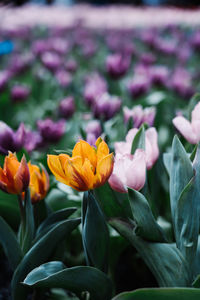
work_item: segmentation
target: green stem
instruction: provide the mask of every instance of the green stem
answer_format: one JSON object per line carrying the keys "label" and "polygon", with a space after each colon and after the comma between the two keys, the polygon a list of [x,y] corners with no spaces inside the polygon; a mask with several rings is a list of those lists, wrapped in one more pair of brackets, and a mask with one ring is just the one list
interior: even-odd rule
{"label": "green stem", "polygon": [[24,234],[25,226],[25,211],[21,194],[19,194],[18,197],[18,202],[20,210],[21,221],[22,229],[22,230]]}

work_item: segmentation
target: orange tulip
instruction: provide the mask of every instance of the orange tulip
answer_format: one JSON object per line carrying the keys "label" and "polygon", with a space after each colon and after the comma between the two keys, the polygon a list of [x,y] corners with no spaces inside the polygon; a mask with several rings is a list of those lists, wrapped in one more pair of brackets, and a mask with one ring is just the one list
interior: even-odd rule
{"label": "orange tulip", "polygon": [[30,174],[30,182],[29,186],[30,190],[31,198],[32,203],[35,203],[45,198],[46,195],[49,188],[49,177],[44,167],[43,166],[41,171],[37,165],[32,165],[29,161],[28,166]]}
{"label": "orange tulip", "polygon": [[113,169],[113,153],[109,154],[109,149],[106,143],[99,137],[96,143],[97,148],[90,146],[86,141],[80,140],[75,146],[72,152],[72,157],[66,154],[54,155],[48,155],[48,165],[51,171],[54,175],[57,180],[79,191],[86,191],[98,187],[102,185],[107,181],[111,174]]}
{"label": "orange tulip", "polygon": [[8,156],[5,157],[3,169],[0,166],[0,189],[8,193],[15,194],[20,194],[26,190],[28,188],[30,176],[28,167],[25,156],[22,157],[21,162],[19,162],[15,154],[9,152]]}

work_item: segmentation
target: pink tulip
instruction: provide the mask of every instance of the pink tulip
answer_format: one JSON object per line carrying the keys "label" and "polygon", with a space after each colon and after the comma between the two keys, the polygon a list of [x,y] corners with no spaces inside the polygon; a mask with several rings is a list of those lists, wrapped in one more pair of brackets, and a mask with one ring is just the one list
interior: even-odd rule
{"label": "pink tulip", "polygon": [[[158,138],[156,129],[153,127],[150,128],[145,131],[145,157],[146,161],[147,169],[151,169],[154,164],[158,158],[159,154],[158,142],[157,141]],[[126,137],[126,142],[116,142],[115,145],[115,152],[118,153],[125,155],[126,154],[130,154],[133,140],[138,130],[137,128],[130,129]]]}
{"label": "pink tulip", "polygon": [[113,172],[110,177],[108,181],[112,189],[116,190],[118,192],[125,193],[127,192],[127,188],[131,188],[136,190],[140,190],[144,186],[146,177],[146,169],[145,154],[144,150],[140,149],[137,149],[134,155],[128,154],[122,155],[118,153],[115,157]]}
{"label": "pink tulip", "polygon": [[194,108],[192,112],[191,122],[190,122],[185,118],[182,116],[178,116],[173,119],[173,123],[174,125],[177,129],[184,137],[189,143],[194,144],[198,143],[200,140],[200,102],[198,102],[198,103]]}

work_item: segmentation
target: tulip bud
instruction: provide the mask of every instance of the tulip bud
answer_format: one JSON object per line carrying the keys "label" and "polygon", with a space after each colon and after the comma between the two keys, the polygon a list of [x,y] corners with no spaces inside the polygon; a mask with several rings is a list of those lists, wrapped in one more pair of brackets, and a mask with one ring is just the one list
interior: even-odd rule
{"label": "tulip bud", "polygon": [[65,132],[65,121],[63,120],[57,121],[59,122],[54,122],[50,119],[45,119],[47,120],[39,120],[37,123],[38,129],[45,143],[46,142],[55,143],[59,141],[64,134]]}

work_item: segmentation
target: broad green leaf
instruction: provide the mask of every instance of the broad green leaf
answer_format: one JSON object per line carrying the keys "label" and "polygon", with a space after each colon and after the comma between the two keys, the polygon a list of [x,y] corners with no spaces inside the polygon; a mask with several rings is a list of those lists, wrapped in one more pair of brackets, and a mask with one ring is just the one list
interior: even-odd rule
{"label": "broad green leaf", "polygon": [[[62,265],[60,263],[60,269],[56,272],[55,268],[59,269],[58,262],[53,262],[49,262],[31,271],[25,279],[24,284],[31,286],[35,288],[64,288],[68,290],[73,292],[79,296],[82,292],[87,291],[90,293],[90,300],[110,300],[112,295],[112,284],[110,280],[104,273],[97,269],[92,267],[84,266],[62,269]],[[53,268],[51,265],[53,264]],[[52,271],[55,270],[55,272]]]}
{"label": "broad green leaf", "polygon": [[170,153],[164,153],[163,155],[163,159],[164,165],[167,171],[168,175],[170,175],[170,170],[172,158],[172,154]]}
{"label": "broad green leaf", "polygon": [[0,219],[0,242],[8,259],[11,266],[14,271],[22,258],[22,252],[16,237],[15,234],[10,227],[4,220],[1,216]]}
{"label": "broad green leaf", "polygon": [[144,196],[139,192],[131,189],[128,189],[128,191],[129,199],[133,217],[137,225],[135,229],[136,236],[137,235],[142,237],[146,240],[152,241],[163,242],[167,240],[164,232],[160,226],[157,223],[155,219],[149,206],[148,202]]}
{"label": "broad green leaf", "polygon": [[2,216],[5,221],[15,230],[17,230],[20,222],[20,215],[19,208],[16,195],[12,194],[8,194],[0,190],[0,216]]}
{"label": "broad green leaf", "polygon": [[66,208],[50,214],[40,225],[37,230],[36,235],[37,240],[42,235],[43,235],[49,230],[51,226],[58,222],[62,221],[66,219],[78,209],[76,208]]}
{"label": "broad green leaf", "polygon": [[175,222],[176,240],[178,248],[179,248],[190,266],[191,272],[195,268],[194,261],[196,254],[198,239],[199,229],[200,207],[200,146],[198,146],[193,166],[195,173],[194,177],[190,181],[184,189],[181,194],[177,204],[177,210],[175,216]]}
{"label": "broad green leaf", "polygon": [[139,130],[135,136],[133,140],[131,150],[131,154],[134,154],[136,150],[136,149],[141,148],[139,149],[144,149],[145,151],[145,133],[144,126],[141,126]]}
{"label": "broad green leaf", "polygon": [[134,246],[157,280],[159,286],[168,287],[185,287],[191,285],[191,279],[189,275],[189,269],[187,264],[184,258],[181,253],[174,244],[159,243],[155,243],[145,241],[139,237],[134,234],[134,227],[129,223],[120,219],[111,219],[109,223],[114,228]]}
{"label": "broad green leaf", "polygon": [[80,223],[80,219],[71,219],[59,223],[54,226],[49,232],[36,242],[30,250],[26,254],[21,262],[18,266],[15,272],[11,283],[12,293],[13,300],[18,300],[18,299],[22,300],[26,299],[26,289],[19,283],[24,280],[25,276],[34,268],[40,265],[50,259],[60,242],[76,228]]}
{"label": "broad green leaf", "polygon": [[85,192],[83,199],[83,210],[82,227],[83,225],[82,234],[83,244],[85,252],[86,260],[88,265],[96,267],[102,271],[107,272],[108,262],[109,235],[109,234],[105,218],[95,198],[91,192]]}
{"label": "broad green leaf", "polygon": [[112,300],[170,300],[168,299],[175,300],[198,300],[200,297],[200,291],[199,289],[189,288],[153,288],[151,289],[147,288],[145,289],[140,289],[130,292],[128,292],[122,293],[113,298]]}
{"label": "broad green leaf", "polygon": [[131,211],[129,202],[127,194],[118,193],[111,189],[111,188],[108,183],[107,183],[102,186],[94,190],[94,194],[100,206],[104,213],[107,218],[114,217],[131,217]]}

